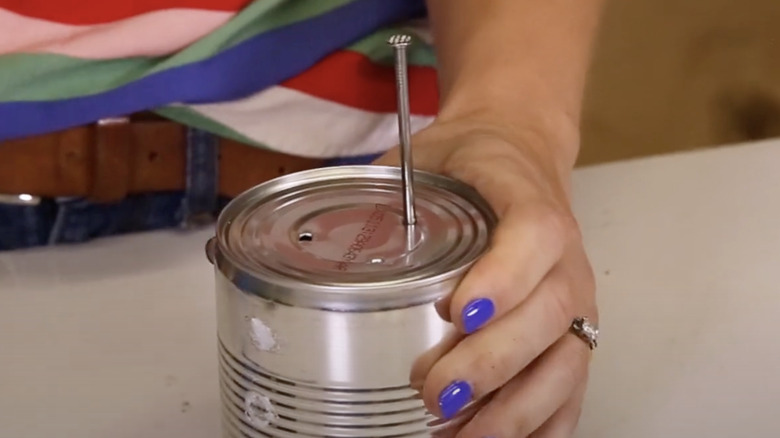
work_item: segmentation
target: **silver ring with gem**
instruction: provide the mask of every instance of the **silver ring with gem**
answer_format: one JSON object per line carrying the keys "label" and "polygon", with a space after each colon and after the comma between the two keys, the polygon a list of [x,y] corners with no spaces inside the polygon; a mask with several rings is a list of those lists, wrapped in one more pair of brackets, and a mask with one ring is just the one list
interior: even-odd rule
{"label": "silver ring with gem", "polygon": [[588,344],[589,348],[593,351],[598,345],[598,341],[599,331],[598,327],[589,321],[587,317],[579,317],[574,319],[571,325],[571,331],[581,339]]}

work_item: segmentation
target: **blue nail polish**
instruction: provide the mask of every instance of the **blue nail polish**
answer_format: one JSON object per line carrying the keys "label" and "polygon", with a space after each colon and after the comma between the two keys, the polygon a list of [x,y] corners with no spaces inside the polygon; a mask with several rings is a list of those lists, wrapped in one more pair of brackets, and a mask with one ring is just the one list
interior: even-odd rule
{"label": "blue nail polish", "polygon": [[461,381],[455,381],[448,386],[440,393],[438,402],[441,412],[445,419],[450,419],[454,416],[471,400],[472,394],[471,386],[467,382]]}
{"label": "blue nail polish", "polygon": [[491,299],[479,298],[468,303],[464,308],[462,312],[462,321],[464,329],[466,333],[472,333],[481,327],[495,315],[495,307]]}

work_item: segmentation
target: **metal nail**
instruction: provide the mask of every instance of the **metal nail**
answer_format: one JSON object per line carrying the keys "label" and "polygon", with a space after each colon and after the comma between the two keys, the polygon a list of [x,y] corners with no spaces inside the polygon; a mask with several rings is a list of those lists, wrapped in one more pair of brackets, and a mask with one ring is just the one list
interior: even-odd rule
{"label": "metal nail", "polygon": [[388,40],[388,44],[394,48],[395,58],[396,86],[397,90],[399,133],[401,148],[401,161],[405,225],[410,226],[416,225],[416,215],[413,182],[413,163],[411,151],[411,128],[409,100],[406,49],[411,43],[410,35],[399,34],[391,36]]}

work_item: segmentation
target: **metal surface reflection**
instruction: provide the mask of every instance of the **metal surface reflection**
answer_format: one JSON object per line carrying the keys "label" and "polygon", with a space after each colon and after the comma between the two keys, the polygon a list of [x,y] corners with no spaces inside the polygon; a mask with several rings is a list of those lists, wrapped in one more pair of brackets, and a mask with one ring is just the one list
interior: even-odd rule
{"label": "metal surface reflection", "polygon": [[414,363],[452,333],[454,327],[439,317],[433,304],[451,293],[468,267],[486,250],[496,217],[470,187],[441,176],[420,172],[415,175],[418,222],[406,227],[398,193],[401,183],[400,169],[375,166],[357,166],[313,170],[278,178],[236,198],[224,211],[217,224],[217,236],[205,247],[216,272],[219,351],[224,430],[227,437],[278,437],[317,436],[361,438],[372,437],[431,437],[459,423],[469,411],[449,422],[436,421],[410,387],[409,374]]}

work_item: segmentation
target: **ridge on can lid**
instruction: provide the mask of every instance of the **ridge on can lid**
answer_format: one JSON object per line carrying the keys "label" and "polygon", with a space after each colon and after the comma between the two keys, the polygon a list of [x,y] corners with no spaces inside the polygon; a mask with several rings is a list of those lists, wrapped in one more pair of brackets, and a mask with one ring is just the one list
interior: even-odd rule
{"label": "ridge on can lid", "polygon": [[279,177],[248,190],[231,201],[218,217],[214,263],[229,279],[243,289],[282,303],[309,306],[349,309],[359,307],[359,301],[383,301],[408,289],[428,286],[457,277],[485,252],[497,220],[491,208],[472,187],[449,177],[415,170],[417,225],[405,227],[400,167],[361,165],[319,168]]}

